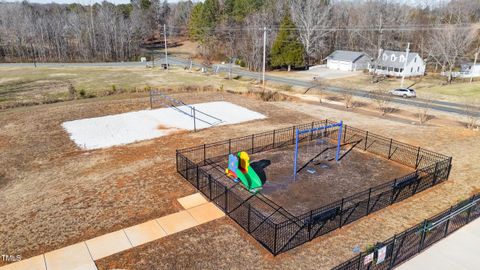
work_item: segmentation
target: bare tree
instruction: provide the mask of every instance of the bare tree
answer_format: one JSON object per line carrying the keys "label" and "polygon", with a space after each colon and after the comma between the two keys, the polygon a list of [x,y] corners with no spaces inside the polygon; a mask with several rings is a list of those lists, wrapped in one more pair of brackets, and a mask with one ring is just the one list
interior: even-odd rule
{"label": "bare tree", "polygon": [[353,96],[349,90],[346,90],[342,92],[342,98],[344,102],[345,107],[346,109],[353,108],[354,103],[353,98]]}
{"label": "bare tree", "polygon": [[478,106],[480,103],[477,99],[466,99],[464,103],[464,114],[466,118],[466,124],[468,129],[474,129],[478,127],[479,113]]}
{"label": "bare tree", "polygon": [[292,17],[299,31],[300,39],[304,46],[305,50],[307,67],[309,66],[311,57],[320,50],[325,48],[324,38],[328,35],[329,31],[327,29],[330,25],[330,19],[329,17],[331,6],[327,5],[327,1],[315,0],[292,0],[291,5],[292,13]]}
{"label": "bare tree", "polygon": [[379,88],[370,91],[369,94],[370,99],[372,99],[376,105],[382,116],[384,116],[395,111],[397,108],[393,107],[392,104],[392,99],[393,99],[388,90],[387,90]]}
{"label": "bare tree", "polygon": [[431,107],[433,99],[429,97],[425,97],[424,99],[423,97],[423,102],[419,102],[417,106],[417,115],[419,124],[423,125],[425,123],[432,117],[430,114]]}
{"label": "bare tree", "polygon": [[470,45],[477,35],[476,30],[470,27],[464,27],[446,26],[444,29],[436,30],[431,33],[429,38],[430,42],[429,46],[430,48],[430,54],[435,61],[442,66],[442,69],[448,68],[448,76],[447,80],[450,84],[452,80],[452,73],[453,69],[457,64],[460,58],[468,49]]}

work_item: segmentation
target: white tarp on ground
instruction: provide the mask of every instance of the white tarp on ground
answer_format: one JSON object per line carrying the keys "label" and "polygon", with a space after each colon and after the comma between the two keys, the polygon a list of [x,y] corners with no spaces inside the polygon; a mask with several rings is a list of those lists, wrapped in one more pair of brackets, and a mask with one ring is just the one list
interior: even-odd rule
{"label": "white tarp on ground", "polygon": [[[62,125],[69,134],[71,139],[80,147],[84,149],[95,149],[127,144],[134,142],[156,138],[167,135],[175,131],[182,130],[193,130],[193,118],[172,108],[162,108],[153,110],[145,110],[101,117],[64,122]],[[200,111],[223,120],[219,125],[223,125],[234,124],[253,120],[266,118],[264,115],[237,105],[227,102],[208,102],[210,103],[192,104],[191,106]],[[197,115],[196,128],[201,129],[210,127],[212,126],[202,121],[213,122],[213,119],[199,113]],[[182,106],[178,108],[190,113],[190,108]]]}

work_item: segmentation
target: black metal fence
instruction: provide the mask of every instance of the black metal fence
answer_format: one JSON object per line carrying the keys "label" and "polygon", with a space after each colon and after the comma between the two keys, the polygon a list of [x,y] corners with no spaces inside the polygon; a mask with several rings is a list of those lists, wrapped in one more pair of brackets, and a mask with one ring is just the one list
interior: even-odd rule
{"label": "black metal fence", "polygon": [[[297,216],[293,215],[282,207],[260,194],[251,194],[240,185],[227,185],[230,181],[224,181],[225,175],[221,174],[214,177],[204,166],[211,165],[225,160],[229,154],[241,151],[247,151],[251,154],[291,145],[295,143],[295,130],[319,127],[336,123],[326,120],[276,130],[180,150],[176,154],[177,171],[187,180],[217,205],[267,249],[275,255],[288,250],[345,225],[406,198],[448,179],[451,166],[451,158],[422,148],[413,146],[345,125],[342,140],[343,144],[354,143],[363,150],[414,168],[415,172],[375,187],[370,188],[322,207]],[[333,127],[326,130],[313,132],[301,135],[300,142],[324,138],[337,139],[338,127]]]}
{"label": "black metal fence", "polygon": [[[389,239],[382,243],[377,243],[373,249],[367,252],[363,252],[350,260],[337,266],[332,270],[378,270],[391,269],[399,265],[418,253],[422,251],[480,216],[480,193],[468,199],[461,202],[440,213]],[[379,260],[379,250],[385,249],[385,256]]]}

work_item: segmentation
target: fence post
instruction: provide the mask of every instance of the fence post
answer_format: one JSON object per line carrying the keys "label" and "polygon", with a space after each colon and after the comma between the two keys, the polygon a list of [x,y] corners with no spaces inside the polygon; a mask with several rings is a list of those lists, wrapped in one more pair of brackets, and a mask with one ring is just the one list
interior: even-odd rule
{"label": "fence post", "polygon": [[208,174],[209,190],[209,198],[211,201],[212,197],[212,181],[211,176],[212,175]]}
{"label": "fence post", "polygon": [[229,139],[229,154],[231,154],[231,139]]}
{"label": "fence post", "polygon": [[[467,220],[466,224],[468,224],[470,222],[470,218],[472,210],[473,207],[474,209],[475,205],[472,205],[468,210],[467,216]],[[475,196],[474,194],[471,198],[470,202],[473,202],[475,200]]]}
{"label": "fence post", "polygon": [[343,212],[344,202],[344,198],[342,198],[340,210],[340,216],[339,214],[340,218],[340,221],[339,228],[343,227],[342,226]]}
{"label": "fence post", "polygon": [[276,130],[273,130],[273,148],[275,148],[275,139],[276,135],[275,137],[276,133]]}
{"label": "fence post", "polygon": [[391,189],[392,191],[390,202],[390,204],[391,206],[394,202],[394,194],[397,182],[398,179],[396,177],[394,180],[393,188]]}
{"label": "fence post", "polygon": [[429,222],[425,219],[422,226],[422,232],[420,241],[417,253],[421,253],[420,252],[423,248],[425,238],[426,234],[426,228],[428,223]]}
{"label": "fence post", "polygon": [[251,211],[251,207],[250,203],[248,203],[248,207],[247,222],[247,232],[250,233],[251,233],[250,226]]}
{"label": "fence post", "polygon": [[392,250],[390,255],[389,268],[390,269],[392,269],[394,263],[393,259],[394,257],[394,253],[395,249],[394,251],[396,240],[396,234],[394,234],[394,236],[392,246]]}
{"label": "fence post", "polygon": [[361,268],[362,257],[362,253],[361,253],[357,256],[359,256],[357,267],[357,270],[360,270]]}
{"label": "fence post", "polygon": [[198,190],[199,188],[199,167],[197,163],[196,168],[196,186]]}
{"label": "fence post", "polygon": [[344,125],[343,143],[345,144],[346,140],[347,126],[348,125]]}
{"label": "fence post", "polygon": [[446,237],[448,233],[448,230],[451,218],[450,216],[451,212],[452,214],[453,206],[451,206],[449,212],[449,218],[446,222],[445,230],[444,233],[444,237]]}
{"label": "fence post", "polygon": [[206,165],[206,144],[204,144],[203,147],[203,164]]}
{"label": "fence post", "polygon": [[277,246],[277,224],[275,224],[274,227],[274,243],[273,252],[274,250],[273,254],[276,255],[277,255],[277,250],[276,252]]}
{"label": "fence post", "polygon": [[390,142],[389,148],[388,159],[392,158],[391,157],[391,151],[393,140],[391,137]]}
{"label": "fence post", "polygon": [[227,197],[228,193],[228,189],[225,185],[224,187],[225,199],[225,211],[228,215],[228,195]]}
{"label": "fence post", "polygon": [[437,175],[438,163],[440,162],[436,162],[435,165],[435,169],[433,177],[432,185],[433,187],[436,183],[437,179]]}
{"label": "fence post", "polygon": [[449,157],[449,161],[448,170],[447,174],[446,179],[448,179],[451,171],[452,165],[451,166],[452,158],[453,157]]}
{"label": "fence post", "polygon": [[372,188],[369,188],[368,198],[367,203],[366,211],[366,215],[369,215],[369,206],[371,198],[371,196]]}
{"label": "fence post", "polygon": [[251,139],[251,143],[252,147],[251,152],[253,155],[254,151],[254,134],[252,134]]}
{"label": "fence post", "polygon": [[177,172],[181,172],[179,170],[179,153],[177,148],[176,153],[176,168]]}
{"label": "fence post", "polygon": [[421,148],[419,147],[418,146],[416,161],[415,165],[415,169],[417,169],[419,164],[419,160],[420,152]]}
{"label": "fence post", "polygon": [[367,147],[368,135],[369,133],[370,132],[366,131],[365,143],[364,147],[364,151],[366,151]]}
{"label": "fence post", "polygon": [[311,210],[310,213],[310,215],[308,227],[308,238],[310,242],[311,239],[311,227],[313,212],[313,210]]}

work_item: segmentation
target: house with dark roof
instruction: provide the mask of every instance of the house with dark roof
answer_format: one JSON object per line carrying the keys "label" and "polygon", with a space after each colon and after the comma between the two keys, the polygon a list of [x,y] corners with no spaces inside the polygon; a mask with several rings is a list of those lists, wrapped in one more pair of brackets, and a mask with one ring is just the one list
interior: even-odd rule
{"label": "house with dark roof", "polygon": [[379,55],[376,61],[371,64],[369,68],[369,72],[374,73],[378,75],[382,75],[400,77],[404,76],[407,77],[419,76],[423,76],[425,72],[425,64],[424,60],[420,57],[418,53],[410,52],[408,53],[399,51],[383,50]]}
{"label": "house with dark roof", "polygon": [[327,68],[336,70],[351,71],[355,71],[360,70],[367,69],[371,60],[370,56],[365,53],[352,51],[336,50],[326,58],[327,62]]}

